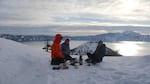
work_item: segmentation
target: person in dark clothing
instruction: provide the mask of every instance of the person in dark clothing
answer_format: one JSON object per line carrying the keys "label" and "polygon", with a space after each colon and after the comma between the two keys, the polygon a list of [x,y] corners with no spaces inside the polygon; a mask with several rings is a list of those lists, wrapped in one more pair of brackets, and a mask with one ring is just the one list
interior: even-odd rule
{"label": "person in dark clothing", "polygon": [[70,55],[70,44],[69,46],[70,39],[68,38],[66,39],[65,40],[61,45],[62,47],[62,52],[64,56],[65,60],[71,60],[72,58]]}
{"label": "person in dark clothing", "polygon": [[103,57],[104,57],[106,51],[106,47],[104,43],[103,45],[103,41],[99,41],[96,49],[94,53],[93,54],[89,53],[87,53],[88,59],[85,60],[86,62],[96,64],[94,63],[99,63],[103,61]]}
{"label": "person in dark clothing", "polygon": [[61,44],[63,56],[64,56],[65,61],[70,60],[71,64],[73,61],[73,64],[76,59],[71,57],[70,54],[70,44],[69,46],[70,39],[68,38],[66,38],[64,42]]}

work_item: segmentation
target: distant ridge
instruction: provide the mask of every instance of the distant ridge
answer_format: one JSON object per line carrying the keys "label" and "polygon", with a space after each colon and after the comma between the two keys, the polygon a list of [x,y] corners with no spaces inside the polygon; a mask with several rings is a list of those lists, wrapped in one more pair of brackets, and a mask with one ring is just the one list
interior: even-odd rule
{"label": "distant ridge", "polygon": [[[82,36],[64,36],[64,38],[67,37],[69,37],[73,40],[80,40],[93,41],[97,41],[101,40],[106,42],[121,41],[145,41],[150,42],[150,35],[142,35],[136,32],[132,31],[125,31],[121,33],[115,32],[117,33],[109,33],[96,35]],[[9,39],[20,42],[29,41],[40,41],[51,40],[49,41],[53,40],[54,36],[44,35],[17,35],[5,34],[1,34],[0,37],[3,38]]]}

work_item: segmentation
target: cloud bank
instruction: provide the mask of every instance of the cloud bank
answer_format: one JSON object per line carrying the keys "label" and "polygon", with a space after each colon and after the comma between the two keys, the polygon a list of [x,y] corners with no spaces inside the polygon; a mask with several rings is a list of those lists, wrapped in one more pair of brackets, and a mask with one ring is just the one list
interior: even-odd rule
{"label": "cloud bank", "polygon": [[40,26],[51,25],[107,25],[105,26],[112,25],[132,25],[149,26],[150,20],[150,10],[149,12],[150,6],[150,1],[148,0],[87,0],[38,0],[0,0],[0,25],[36,25]]}

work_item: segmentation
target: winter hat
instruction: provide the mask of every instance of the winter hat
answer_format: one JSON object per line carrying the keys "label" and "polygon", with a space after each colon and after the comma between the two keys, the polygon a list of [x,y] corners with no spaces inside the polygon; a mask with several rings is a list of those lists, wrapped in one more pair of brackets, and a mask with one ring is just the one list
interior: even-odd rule
{"label": "winter hat", "polygon": [[67,38],[66,37],[65,42],[69,42],[70,40],[71,39]]}
{"label": "winter hat", "polygon": [[100,40],[98,43],[99,44],[103,44],[103,41]]}

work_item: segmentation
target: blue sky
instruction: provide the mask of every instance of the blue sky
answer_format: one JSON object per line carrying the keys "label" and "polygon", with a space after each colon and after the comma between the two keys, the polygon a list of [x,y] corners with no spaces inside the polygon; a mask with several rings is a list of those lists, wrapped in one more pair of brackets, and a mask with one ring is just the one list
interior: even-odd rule
{"label": "blue sky", "polygon": [[[150,0],[0,0],[0,26],[21,26],[26,27],[31,26],[38,27],[56,25],[63,25],[68,26],[72,25],[79,26],[95,25],[100,26],[143,26],[150,27]],[[95,31],[94,29],[93,32]]]}

